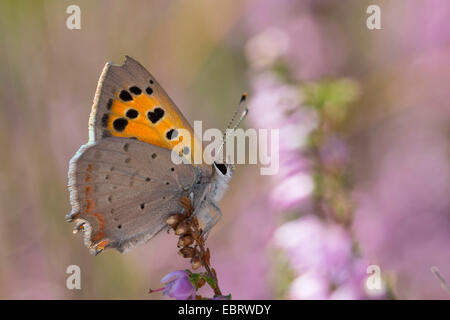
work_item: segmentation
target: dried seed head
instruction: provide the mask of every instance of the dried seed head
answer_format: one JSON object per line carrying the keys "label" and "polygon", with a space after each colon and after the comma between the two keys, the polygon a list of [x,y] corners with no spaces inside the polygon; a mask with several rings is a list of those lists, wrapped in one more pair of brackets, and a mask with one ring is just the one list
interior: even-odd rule
{"label": "dried seed head", "polygon": [[200,258],[198,257],[194,257],[192,260],[192,268],[195,270],[201,267],[202,263]]}
{"label": "dried seed head", "polygon": [[193,209],[192,204],[189,198],[187,197],[182,197],[180,200],[181,205],[183,206],[188,216],[192,213]]}
{"label": "dried seed head", "polygon": [[185,234],[190,231],[190,226],[187,221],[181,221],[177,226],[175,230],[175,234],[177,235],[181,235]]}
{"label": "dried seed head", "polygon": [[185,247],[191,245],[194,241],[192,237],[193,236],[187,235],[183,235],[185,236],[181,236],[178,243],[179,243],[180,247]]}
{"label": "dried seed head", "polygon": [[194,248],[190,247],[185,247],[179,250],[179,254],[183,256],[185,258],[191,258],[195,256],[196,252],[196,250]]}
{"label": "dried seed head", "polygon": [[176,227],[183,218],[184,217],[183,214],[175,214],[170,216],[166,219],[166,223],[173,228],[177,228]]}

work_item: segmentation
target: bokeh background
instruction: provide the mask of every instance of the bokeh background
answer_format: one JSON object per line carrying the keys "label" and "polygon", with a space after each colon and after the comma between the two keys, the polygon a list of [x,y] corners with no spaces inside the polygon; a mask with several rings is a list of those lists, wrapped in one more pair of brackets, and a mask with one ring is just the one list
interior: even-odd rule
{"label": "bokeh background", "polygon": [[[224,216],[208,240],[222,291],[240,299],[448,299],[450,295],[429,269],[436,265],[445,279],[450,279],[450,4],[445,0],[376,1],[372,0],[148,1],[27,1],[0,1],[0,249],[0,299],[165,299],[161,294],[147,294],[149,288],[159,288],[161,278],[171,271],[190,267],[176,252],[176,236],[164,233],[124,256],[113,250],[92,257],[64,218],[70,210],[67,177],[69,159],[88,138],[88,118],[99,75],[106,61],[122,62],[125,54],[136,58],[155,75],[190,121],[203,119],[204,127],[224,128],[242,92],[248,91],[250,114],[243,127],[280,128],[280,174],[261,177],[258,165],[240,165],[221,204]],[[365,287],[368,265],[379,265],[384,283],[376,295]],[[81,290],[66,289],[66,267],[74,264],[81,267]],[[66,29],[67,7],[73,3],[81,7],[81,30]],[[368,30],[366,8],[373,3],[381,7],[381,30]]]}

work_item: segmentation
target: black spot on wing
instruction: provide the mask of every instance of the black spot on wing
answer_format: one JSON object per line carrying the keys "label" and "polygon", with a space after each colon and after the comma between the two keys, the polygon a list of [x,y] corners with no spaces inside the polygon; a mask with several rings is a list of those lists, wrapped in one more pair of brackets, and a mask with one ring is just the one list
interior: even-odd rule
{"label": "black spot on wing", "polygon": [[126,113],[126,117],[130,119],[134,119],[138,117],[139,113],[136,109],[128,109]]}
{"label": "black spot on wing", "polygon": [[129,91],[133,93],[135,95],[139,95],[143,92],[142,91],[139,87],[135,86],[133,86],[129,88]]}
{"label": "black spot on wing", "polygon": [[124,131],[126,127],[128,124],[128,120],[124,118],[119,118],[113,121],[113,126],[116,131],[120,132]]}
{"label": "black spot on wing", "polygon": [[166,134],[167,139],[171,140],[176,138],[178,135],[178,134],[177,130],[173,129],[171,129],[167,131]]}
{"label": "black spot on wing", "polygon": [[126,102],[129,101],[133,100],[133,99],[130,93],[126,90],[122,90],[119,95],[120,99]]}
{"label": "black spot on wing", "polygon": [[151,87],[147,87],[146,89],[146,93],[149,95],[151,95],[153,93],[153,89]]}
{"label": "black spot on wing", "polygon": [[148,111],[147,116],[150,121],[154,124],[155,124],[161,119],[162,119],[165,113],[164,110],[158,107],[157,108],[156,107],[152,113],[152,111]]}

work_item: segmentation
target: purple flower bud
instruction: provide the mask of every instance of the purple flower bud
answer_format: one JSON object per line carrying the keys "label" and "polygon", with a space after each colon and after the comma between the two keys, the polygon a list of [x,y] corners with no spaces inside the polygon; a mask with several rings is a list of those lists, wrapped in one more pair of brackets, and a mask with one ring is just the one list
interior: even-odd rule
{"label": "purple flower bud", "polygon": [[179,271],[174,271],[168,274],[161,279],[161,283],[165,283],[165,288],[163,294],[169,296],[178,300],[182,300],[193,299],[195,296],[195,289],[189,278],[189,274],[183,270],[177,270]]}

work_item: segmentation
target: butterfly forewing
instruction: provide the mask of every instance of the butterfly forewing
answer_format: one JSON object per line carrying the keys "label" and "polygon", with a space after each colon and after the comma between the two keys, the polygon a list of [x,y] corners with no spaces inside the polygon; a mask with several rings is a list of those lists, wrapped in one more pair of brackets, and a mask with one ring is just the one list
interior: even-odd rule
{"label": "butterfly forewing", "polygon": [[[192,128],[176,106],[156,80],[145,68],[132,58],[127,57],[123,65],[119,66],[110,63],[106,64],[99,82],[90,119],[90,141],[93,142],[105,137],[111,136],[131,138],[135,138],[141,141],[168,149],[172,149],[175,145],[179,145],[180,149],[186,147],[184,156],[193,161],[193,152],[201,152],[200,143],[194,136]],[[190,133],[192,140],[183,142],[178,129],[185,129]]]}

